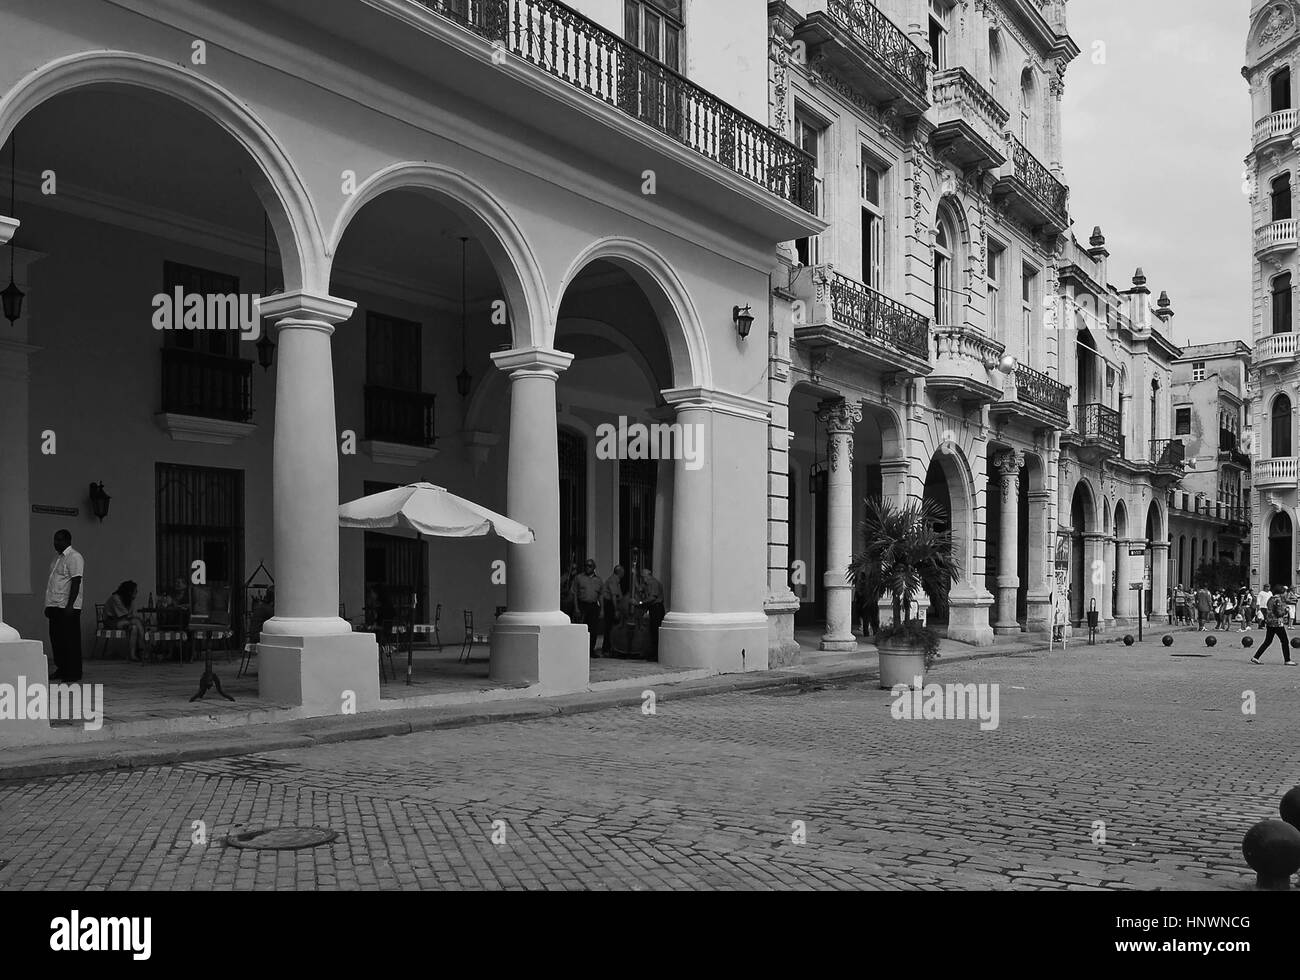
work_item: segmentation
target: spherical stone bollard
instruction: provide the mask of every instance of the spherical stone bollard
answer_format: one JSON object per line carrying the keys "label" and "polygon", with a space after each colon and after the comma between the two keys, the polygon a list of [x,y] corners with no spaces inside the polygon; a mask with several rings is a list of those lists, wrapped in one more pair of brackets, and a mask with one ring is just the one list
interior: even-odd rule
{"label": "spherical stone bollard", "polygon": [[1252,637],[1248,636],[1244,636],[1241,640],[1242,646],[1248,649],[1252,647],[1254,642]]}
{"label": "spherical stone bollard", "polygon": [[1167,647],[1172,646],[1174,642],[1172,635],[1165,635],[1162,640],[1163,645]]}
{"label": "spherical stone bollard", "polygon": [[1207,647],[1214,647],[1217,643],[1217,639],[1212,635],[1205,637],[1205,643]]}
{"label": "spherical stone bollard", "polygon": [[1296,637],[1291,640],[1291,646],[1296,649],[1300,649],[1300,637]]}
{"label": "spherical stone bollard", "polygon": [[1282,799],[1279,807],[1282,820],[1288,824],[1300,830],[1300,786],[1297,786],[1286,793]]}
{"label": "spherical stone bollard", "polygon": [[1132,646],[1135,641],[1134,637],[1130,634],[1123,637],[1123,643],[1127,646]]}
{"label": "spherical stone bollard", "polygon": [[1256,824],[1248,831],[1243,840],[1242,852],[1247,864],[1257,873],[1257,888],[1264,890],[1290,890],[1289,876],[1300,869],[1300,831],[1289,824],[1278,820],[1266,820]]}

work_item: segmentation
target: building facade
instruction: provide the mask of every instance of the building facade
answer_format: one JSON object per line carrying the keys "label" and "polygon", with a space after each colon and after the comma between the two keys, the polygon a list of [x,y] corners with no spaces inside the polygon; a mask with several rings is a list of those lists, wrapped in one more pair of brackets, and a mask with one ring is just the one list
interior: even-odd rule
{"label": "building facade", "polygon": [[1066,31],[1064,3],[949,3],[904,0],[876,5],[844,0],[769,2],[772,38],[771,122],[817,159],[817,211],[830,230],[785,249],[774,275],[770,384],[773,417],[769,562],[774,656],[789,642],[792,623],[820,624],[827,650],[852,646],[853,602],[842,573],[855,547],[864,498],[938,502],[949,514],[962,576],[946,596],[926,596],[929,620],[960,641],[989,645],[997,633],[1046,628],[1050,617],[1051,567],[1045,556],[1055,527],[1058,435],[1070,426],[1067,387],[1057,381],[1057,333],[1045,328],[1056,314],[1055,253],[1069,224],[1060,142],[1060,100],[1066,67],[1079,50]]}
{"label": "building facade", "polygon": [[1297,113],[1295,74],[1300,67],[1300,33],[1297,29],[1298,8],[1290,2],[1256,0],[1253,4],[1243,74],[1249,84],[1253,137],[1245,171],[1254,231],[1252,333],[1251,415],[1247,428],[1247,450],[1254,460],[1250,496],[1252,513],[1251,588],[1294,584],[1300,575],[1295,536],[1297,493],[1296,410],[1300,398],[1294,294],[1300,271],[1297,261],[1300,232],[1294,205],[1298,155],[1293,141],[1300,130]]}
{"label": "building facade", "polygon": [[[359,710],[378,705],[375,639],[350,627],[373,589],[413,598],[425,619],[438,607],[452,636],[465,618],[492,632],[491,677],[572,691],[588,684],[588,633],[561,611],[561,570],[592,555],[605,575],[615,563],[654,570],[668,591],[660,662],[725,671],[767,667],[768,278],[777,244],[822,233],[826,223],[812,214],[812,159],[766,126],[768,21],[763,6],[655,0],[397,0],[311,6],[275,0],[233,11],[217,3],[16,0],[0,13],[0,158],[16,177],[0,221],[24,308],[0,327],[0,661],[9,672],[42,677],[43,593],[53,531],[67,526],[87,563],[83,646],[89,651],[93,608],[126,578],[155,593],[200,570],[237,616],[245,581],[262,563],[276,582],[276,616],[263,628],[258,677],[263,699],[336,713],[345,691]],[[509,514],[536,532],[528,546],[481,537],[430,541],[338,528],[339,501],[422,479]],[[691,452],[652,453],[628,440],[602,453],[602,432],[637,423],[691,430]],[[259,321],[237,332],[204,297],[258,298]],[[106,518],[92,517],[88,481],[112,498]],[[175,325],[161,313],[177,295]]]}
{"label": "building facade", "polygon": [[[1246,422],[1252,415],[1247,387],[1251,363],[1251,347],[1240,341],[1226,341],[1185,347],[1173,366],[1173,434],[1186,444],[1187,464],[1181,487],[1170,498],[1170,520],[1172,583],[1190,589],[1202,579],[1222,587],[1247,584],[1251,542],[1248,496],[1251,460],[1244,447]],[[1202,570],[1202,565],[1221,566],[1220,571]]]}

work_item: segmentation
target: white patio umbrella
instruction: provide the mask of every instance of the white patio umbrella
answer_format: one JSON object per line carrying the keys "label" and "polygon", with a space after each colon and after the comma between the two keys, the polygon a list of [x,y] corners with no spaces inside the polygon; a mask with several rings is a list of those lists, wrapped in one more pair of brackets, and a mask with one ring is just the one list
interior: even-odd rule
{"label": "white patio umbrella", "polygon": [[514,544],[530,544],[536,539],[533,529],[429,483],[417,483],[370,495],[339,506],[339,522],[341,527],[373,529],[402,528],[416,531],[420,535],[447,537],[481,536],[493,533]]}

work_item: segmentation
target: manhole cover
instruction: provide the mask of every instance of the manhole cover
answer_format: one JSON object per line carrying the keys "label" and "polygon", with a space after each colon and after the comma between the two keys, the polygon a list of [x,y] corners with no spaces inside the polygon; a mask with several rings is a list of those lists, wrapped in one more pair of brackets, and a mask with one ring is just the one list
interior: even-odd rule
{"label": "manhole cover", "polygon": [[333,842],[339,836],[337,832],[326,828],[289,826],[270,828],[230,835],[225,839],[228,845],[239,848],[274,850],[295,850],[313,847]]}

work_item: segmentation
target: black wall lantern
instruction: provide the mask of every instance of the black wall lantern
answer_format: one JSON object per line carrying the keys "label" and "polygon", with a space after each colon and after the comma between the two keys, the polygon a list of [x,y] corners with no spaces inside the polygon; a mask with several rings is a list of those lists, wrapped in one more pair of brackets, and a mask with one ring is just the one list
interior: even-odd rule
{"label": "black wall lantern", "polygon": [[[12,325],[21,315],[22,305],[25,294],[16,284],[14,276],[14,261],[15,247],[11,239],[8,246],[10,255],[11,281],[0,294],[0,299],[3,305],[3,315]],[[16,217],[15,212],[16,139],[16,130],[11,137],[11,200],[8,217],[12,218]]]}
{"label": "black wall lantern", "polygon": [[91,509],[93,514],[101,521],[108,515],[111,497],[105,492],[103,482],[97,483],[92,482],[89,487]]}
{"label": "black wall lantern", "polygon": [[746,339],[750,332],[754,319],[749,304],[744,307],[736,306],[733,309],[733,320],[739,335],[741,339]]}

